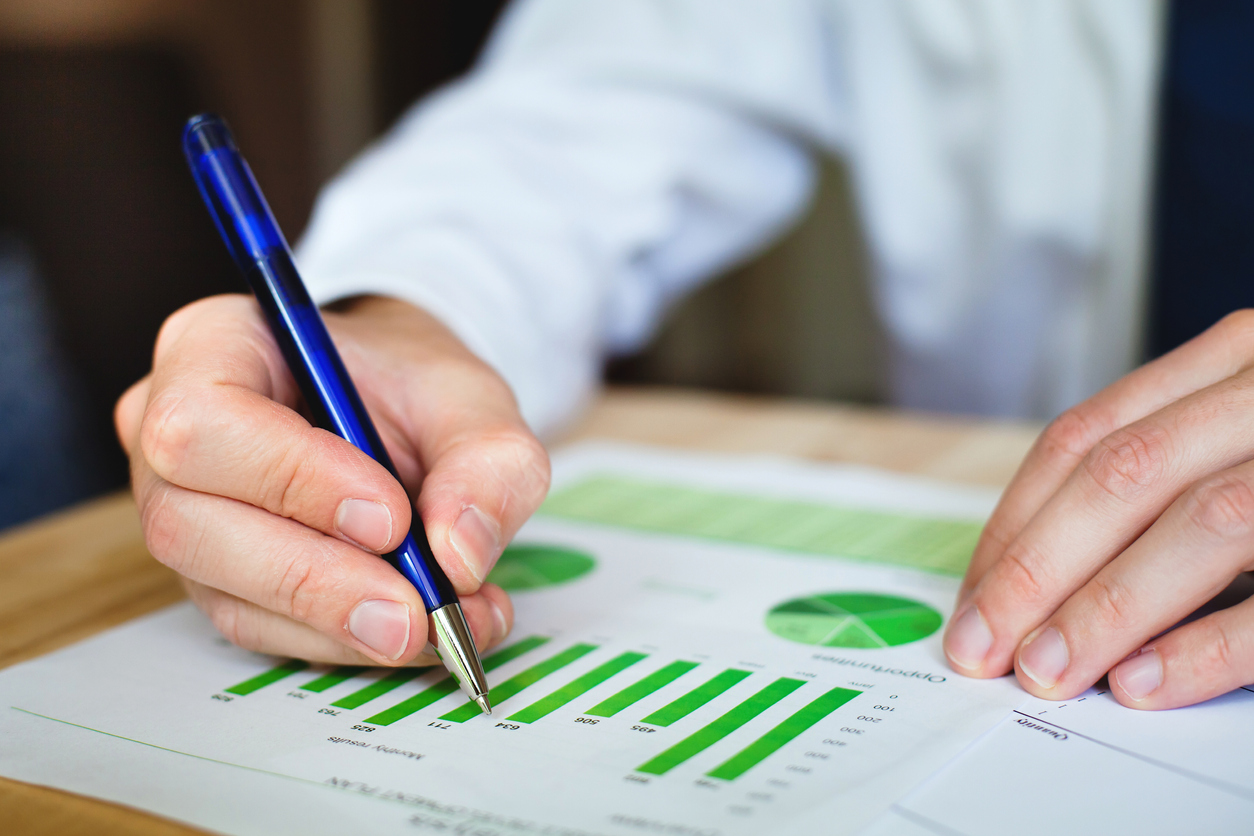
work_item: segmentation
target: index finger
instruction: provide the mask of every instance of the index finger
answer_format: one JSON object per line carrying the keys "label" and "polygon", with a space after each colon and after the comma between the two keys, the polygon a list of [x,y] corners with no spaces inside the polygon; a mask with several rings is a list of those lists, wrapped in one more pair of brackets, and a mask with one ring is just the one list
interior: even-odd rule
{"label": "index finger", "polygon": [[204,315],[187,324],[175,321],[164,331],[158,349],[159,361],[151,379],[138,440],[143,457],[158,476],[171,483],[196,492],[231,498],[288,518],[371,551],[382,553],[397,548],[410,524],[411,505],[400,483],[380,464],[342,438],[314,426],[274,396],[289,396],[293,384],[252,300],[223,298],[204,304]]}
{"label": "index finger", "polygon": [[[1188,487],[1202,477],[1248,460],[1249,446],[1231,439],[1249,439],[1254,431],[1254,394],[1242,375],[1204,389],[1112,434],[1101,442],[1032,519],[978,583],[947,632],[945,650],[956,667],[977,676],[998,676],[1005,672],[1019,643],[1109,562],[1130,546]],[[1066,665],[1066,648],[1059,649],[1050,660],[1050,668]],[[982,626],[986,641],[972,642],[976,626]],[[1044,688],[1053,687],[1038,679]]]}
{"label": "index finger", "polygon": [[1038,438],[1011,481],[982,532],[961,586],[958,609],[978,582],[1099,441],[1119,429],[1149,415],[1178,400],[1249,368],[1254,352],[1254,309],[1232,313],[1198,337],[1136,370],[1054,420]]}

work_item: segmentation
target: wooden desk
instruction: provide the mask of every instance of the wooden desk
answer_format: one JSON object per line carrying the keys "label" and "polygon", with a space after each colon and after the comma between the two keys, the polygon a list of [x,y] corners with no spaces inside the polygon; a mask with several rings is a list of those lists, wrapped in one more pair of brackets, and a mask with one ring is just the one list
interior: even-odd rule
{"label": "wooden desk", "polygon": [[[730,453],[776,453],[824,461],[859,463],[950,480],[996,486],[1007,483],[1040,427],[924,417],[830,405],[657,390],[617,390],[605,394],[564,440],[607,439]],[[0,538],[0,667],[37,656],[183,598],[176,576],[147,555],[131,497],[121,494],[93,501],[9,532]],[[185,834],[199,831],[128,808],[0,779],[0,823],[5,834]]]}

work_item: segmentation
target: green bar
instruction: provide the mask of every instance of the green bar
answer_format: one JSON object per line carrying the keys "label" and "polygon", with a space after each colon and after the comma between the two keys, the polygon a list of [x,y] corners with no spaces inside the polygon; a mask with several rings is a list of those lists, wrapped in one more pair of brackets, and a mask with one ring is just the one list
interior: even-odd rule
{"label": "green bar", "polygon": [[664,687],[693,669],[699,666],[697,662],[678,661],[670,664],[606,699],[584,713],[588,715],[604,717],[612,716]]}
{"label": "green bar", "polygon": [[367,668],[361,667],[339,667],[320,677],[300,687],[300,689],[315,692],[322,692],[362,673]]}
{"label": "green bar", "polygon": [[332,703],[331,706],[349,709],[354,709],[414,679],[433,668],[398,668],[375,682]]}
{"label": "green bar", "polygon": [[863,692],[838,687],[824,694],[802,708],[736,755],[706,774],[711,777],[729,780],[737,778],[858,695]]}
{"label": "green bar", "polygon": [[380,725],[389,725],[412,714],[453,693],[458,690],[458,683],[450,676],[437,682],[433,685],[393,707],[367,718],[364,722]]}
{"label": "green bar", "polygon": [[274,683],[286,677],[309,667],[306,661],[292,659],[266,672],[226,689],[226,692],[242,696],[250,694],[266,686]]}
{"label": "green bar", "polygon": [[661,775],[721,740],[803,685],[805,681],[788,678],[779,678],[717,719],[639,767],[638,771],[656,775]]}
{"label": "green bar", "polygon": [[681,719],[709,702],[749,676],[752,672],[729,668],[700,686],[647,716],[640,722],[660,726],[667,726]]}
{"label": "green bar", "polygon": [[523,723],[531,723],[547,715],[560,708],[629,667],[646,658],[646,654],[626,652],[592,670],[506,719]]}
{"label": "green bar", "polygon": [[980,521],[917,516],[884,511],[826,505],[819,502],[733,494],[697,487],[642,481],[614,475],[600,475],[551,494],[539,509],[541,514],[608,525],[764,546],[816,555],[849,558],[894,564],[950,575],[963,575],[983,526]]}
{"label": "green bar", "polygon": [[[457,690],[458,686],[456,680],[449,676],[395,706],[366,719],[365,722],[381,725],[388,725],[409,716]],[[550,639],[547,637],[532,637],[502,649],[482,659],[484,671],[488,672],[542,645]]]}
{"label": "green bar", "polygon": [[[523,671],[490,690],[489,698],[492,704],[496,706],[552,673],[597,649],[596,645],[578,644],[545,661]],[[459,707],[443,715],[439,719],[462,723],[481,714],[479,707],[473,702],[469,701]]]}

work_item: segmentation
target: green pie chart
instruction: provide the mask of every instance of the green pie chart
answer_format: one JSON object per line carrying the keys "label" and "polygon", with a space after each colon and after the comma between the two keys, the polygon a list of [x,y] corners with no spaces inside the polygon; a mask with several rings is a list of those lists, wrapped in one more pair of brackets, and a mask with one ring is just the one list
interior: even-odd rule
{"label": "green pie chart", "polygon": [[510,592],[528,591],[570,582],[590,572],[597,563],[589,554],[562,546],[538,544],[513,544],[506,548],[494,568],[486,579]]}
{"label": "green pie chart", "polygon": [[874,649],[902,645],[931,636],[943,622],[941,614],[928,605],[908,598],[865,592],[833,592],[789,600],[771,609],[766,616],[766,627],[780,637],[803,644],[831,647]]}

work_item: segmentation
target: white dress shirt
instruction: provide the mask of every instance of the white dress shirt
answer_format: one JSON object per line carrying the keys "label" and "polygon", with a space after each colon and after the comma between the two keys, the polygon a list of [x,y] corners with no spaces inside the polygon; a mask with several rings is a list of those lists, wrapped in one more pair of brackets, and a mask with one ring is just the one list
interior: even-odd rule
{"label": "white dress shirt", "polygon": [[1046,418],[1126,373],[1138,358],[1161,0],[523,0],[510,8],[471,75],[422,102],[323,191],[297,258],[319,302],[365,292],[408,299],[437,316],[511,383],[527,420],[541,434],[568,420],[596,386],[605,354],[630,351],[646,342],[668,305],[706,279],[771,242],[805,209],[816,178],[815,153],[840,154],[850,166],[872,260],[875,301],[890,342],[890,391],[903,407]]}

